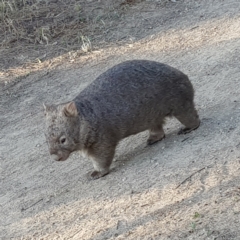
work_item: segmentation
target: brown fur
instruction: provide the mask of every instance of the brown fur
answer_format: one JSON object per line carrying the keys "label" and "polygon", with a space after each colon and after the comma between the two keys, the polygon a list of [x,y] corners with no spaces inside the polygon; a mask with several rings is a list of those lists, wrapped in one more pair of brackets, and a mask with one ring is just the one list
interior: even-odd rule
{"label": "brown fur", "polygon": [[45,111],[47,126],[46,136],[49,146],[49,150],[54,159],[58,161],[63,161],[67,159],[71,152],[78,150],[86,151],[92,159],[94,170],[90,175],[91,178],[96,179],[108,174],[114,155],[116,147],[120,140],[134,134],[147,130],[149,130],[148,144],[153,144],[165,137],[163,127],[164,119],[169,116],[174,116],[186,127],[178,133],[187,133],[198,127],[200,122],[193,100],[194,96],[194,90],[187,76],[178,70],[167,65],[156,62],[144,60],[133,60],[124,62],[115,66],[102,74],[91,84],[85,89],[71,102],[57,105],[45,106]]}

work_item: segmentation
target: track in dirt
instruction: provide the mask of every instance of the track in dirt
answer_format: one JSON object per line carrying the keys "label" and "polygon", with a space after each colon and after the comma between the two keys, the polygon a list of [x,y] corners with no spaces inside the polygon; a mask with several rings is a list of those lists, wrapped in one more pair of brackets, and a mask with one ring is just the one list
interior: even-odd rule
{"label": "track in dirt", "polygon": [[[120,239],[239,239],[240,203],[240,150],[239,145],[240,128],[238,123],[240,118],[240,73],[239,69],[240,51],[240,6],[238,1],[213,0],[209,1],[189,1],[168,2],[162,5],[157,1],[138,1],[126,10],[125,23],[111,30],[108,36],[113,36],[119,29],[133,40],[123,43],[113,42],[111,46],[103,47],[84,56],[64,57],[53,67],[47,61],[40,64],[26,66],[16,65],[14,71],[7,70],[1,73],[2,80],[8,83],[1,82],[0,101],[0,173],[0,239],[85,239],[89,240]],[[199,129],[187,135],[179,136],[176,133],[181,124],[174,120],[169,120],[165,126],[166,139],[151,147],[145,147],[147,136],[145,132],[124,140],[118,148],[111,173],[104,178],[94,181],[87,181],[85,174],[93,168],[91,162],[77,153],[73,154],[68,161],[61,163],[50,160],[43,132],[44,120],[42,110],[42,103],[63,102],[73,98],[99,74],[115,64],[129,59],[148,59],[163,62],[178,68],[187,74],[193,83],[196,93],[195,100],[202,122]],[[22,77],[16,79],[18,70]]]}

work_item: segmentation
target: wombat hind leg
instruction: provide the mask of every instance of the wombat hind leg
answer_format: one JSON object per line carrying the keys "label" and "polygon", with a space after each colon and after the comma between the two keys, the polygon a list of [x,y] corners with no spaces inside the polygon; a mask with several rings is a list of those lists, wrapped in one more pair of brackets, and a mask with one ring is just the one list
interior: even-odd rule
{"label": "wombat hind leg", "polygon": [[187,111],[181,114],[175,116],[184,126],[185,124],[185,128],[181,129],[178,133],[179,134],[185,134],[190,132],[198,128],[200,124],[200,121],[196,110],[194,107],[187,110]]}
{"label": "wombat hind leg", "polygon": [[155,144],[157,142],[162,140],[165,136],[164,129],[163,131],[162,125],[158,125],[160,126],[155,127],[150,130],[149,131],[149,137],[147,141],[147,144],[150,145]]}
{"label": "wombat hind leg", "polygon": [[88,175],[88,179],[90,180],[94,180],[102,177],[108,174],[110,169],[110,166],[112,162],[115,152],[115,146],[107,146],[109,147],[103,145],[101,148],[90,151],[89,154],[91,157],[94,169],[94,171],[89,173]]}

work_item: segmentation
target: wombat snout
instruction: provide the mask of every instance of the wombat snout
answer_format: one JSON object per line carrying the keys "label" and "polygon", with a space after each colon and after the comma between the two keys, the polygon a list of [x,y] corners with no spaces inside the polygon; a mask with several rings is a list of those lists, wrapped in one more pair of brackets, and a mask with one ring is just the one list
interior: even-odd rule
{"label": "wombat snout", "polygon": [[61,161],[62,158],[59,156],[55,154],[51,154],[51,158],[56,161]]}
{"label": "wombat snout", "polygon": [[65,161],[69,156],[70,155],[62,151],[57,151],[53,149],[50,148],[49,151],[52,159],[56,161]]}

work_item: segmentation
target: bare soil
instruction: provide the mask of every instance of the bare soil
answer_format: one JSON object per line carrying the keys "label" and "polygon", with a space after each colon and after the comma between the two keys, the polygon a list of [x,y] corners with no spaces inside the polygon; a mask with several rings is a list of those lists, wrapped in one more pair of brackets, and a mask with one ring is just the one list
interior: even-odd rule
{"label": "bare soil", "polygon": [[[87,1],[81,8],[89,16],[81,27],[83,34],[91,39],[92,51],[85,53],[79,44],[73,41],[62,52],[61,38],[65,35],[49,37],[49,42],[39,41],[27,42],[23,38],[1,45],[0,76],[0,233],[0,239],[78,239],[82,240],[125,239],[161,239],[191,239],[240,240],[240,126],[238,126],[240,119],[240,5],[238,0],[225,0],[133,1],[124,1]],[[201,119],[201,125],[197,130],[185,135],[176,135],[182,125],[174,119],[169,120],[165,126],[166,138],[160,142],[150,147],[146,147],[147,133],[145,132],[128,138],[120,143],[110,174],[98,180],[88,181],[85,174],[93,168],[91,162],[85,157],[75,152],[66,162],[55,162],[50,159],[43,131],[44,123],[42,103],[58,103],[73,99],[86,86],[105,70],[116,64],[129,59],[148,59],[166,63],[181,70],[187,74],[193,83],[196,94],[195,102]],[[7,40],[13,36],[5,29]],[[101,22],[94,21],[99,14]]]}

